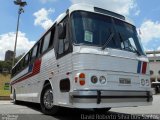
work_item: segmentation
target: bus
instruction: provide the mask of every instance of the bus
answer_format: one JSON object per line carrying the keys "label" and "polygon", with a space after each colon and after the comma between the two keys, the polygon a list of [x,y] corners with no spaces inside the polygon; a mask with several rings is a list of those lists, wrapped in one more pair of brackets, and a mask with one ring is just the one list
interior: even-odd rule
{"label": "bus", "polygon": [[157,55],[160,54],[160,51],[146,51],[146,53],[149,59],[150,67],[150,77],[151,85],[153,93],[154,94],[159,94],[160,92],[160,76],[159,78],[160,72],[160,68],[159,70],[160,64],[160,57]]}
{"label": "bus", "polygon": [[119,14],[95,6],[82,4],[74,4],[67,11],[59,16],[55,21],[53,25],[35,44],[16,64],[13,68],[11,82],[12,90],[11,97],[16,104],[19,101],[24,101],[36,103],[40,103],[43,114],[55,114],[63,107],[85,109],[92,109],[92,110],[104,112],[116,107],[146,106],[151,105],[153,99],[151,90],[148,60],[138,36],[135,26],[126,21],[125,17]]}

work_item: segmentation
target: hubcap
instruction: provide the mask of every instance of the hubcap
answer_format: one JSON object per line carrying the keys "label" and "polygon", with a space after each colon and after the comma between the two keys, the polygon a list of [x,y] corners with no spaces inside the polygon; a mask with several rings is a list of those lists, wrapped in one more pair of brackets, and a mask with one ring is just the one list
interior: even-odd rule
{"label": "hubcap", "polygon": [[47,90],[44,94],[43,101],[44,101],[44,105],[47,109],[51,109],[54,105],[53,104],[53,91],[51,89]]}

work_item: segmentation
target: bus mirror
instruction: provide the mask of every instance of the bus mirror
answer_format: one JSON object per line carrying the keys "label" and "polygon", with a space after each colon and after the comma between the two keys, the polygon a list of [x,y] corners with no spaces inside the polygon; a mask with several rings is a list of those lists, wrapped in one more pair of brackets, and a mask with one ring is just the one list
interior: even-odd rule
{"label": "bus mirror", "polygon": [[58,26],[58,38],[61,39],[65,39],[66,35],[66,25],[64,23],[60,23]]}

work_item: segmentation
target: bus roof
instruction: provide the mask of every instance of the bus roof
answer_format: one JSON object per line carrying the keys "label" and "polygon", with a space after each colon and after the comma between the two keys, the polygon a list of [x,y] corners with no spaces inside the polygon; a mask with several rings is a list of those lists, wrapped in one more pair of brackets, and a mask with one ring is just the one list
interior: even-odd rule
{"label": "bus roof", "polygon": [[82,3],[80,4],[76,4],[72,5],[68,10],[70,14],[71,13],[78,10],[88,11],[101,14],[108,15],[112,17],[119,18],[117,19],[125,20],[125,17],[124,16],[119,14],[105,9],[92,5]]}

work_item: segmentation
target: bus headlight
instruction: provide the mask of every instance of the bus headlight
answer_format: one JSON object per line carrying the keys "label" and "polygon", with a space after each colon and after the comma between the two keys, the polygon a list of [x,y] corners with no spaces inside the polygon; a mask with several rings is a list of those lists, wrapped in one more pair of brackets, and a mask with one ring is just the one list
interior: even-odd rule
{"label": "bus headlight", "polygon": [[92,76],[91,78],[91,82],[94,84],[96,84],[98,82],[98,78],[96,76]]}
{"label": "bus headlight", "polygon": [[101,76],[99,80],[101,84],[105,84],[106,82],[106,78],[103,76]]}
{"label": "bus headlight", "polygon": [[144,86],[145,84],[145,80],[143,79],[141,79],[141,85]]}
{"label": "bus headlight", "polygon": [[146,86],[149,86],[150,84],[150,82],[147,78],[146,82]]}

